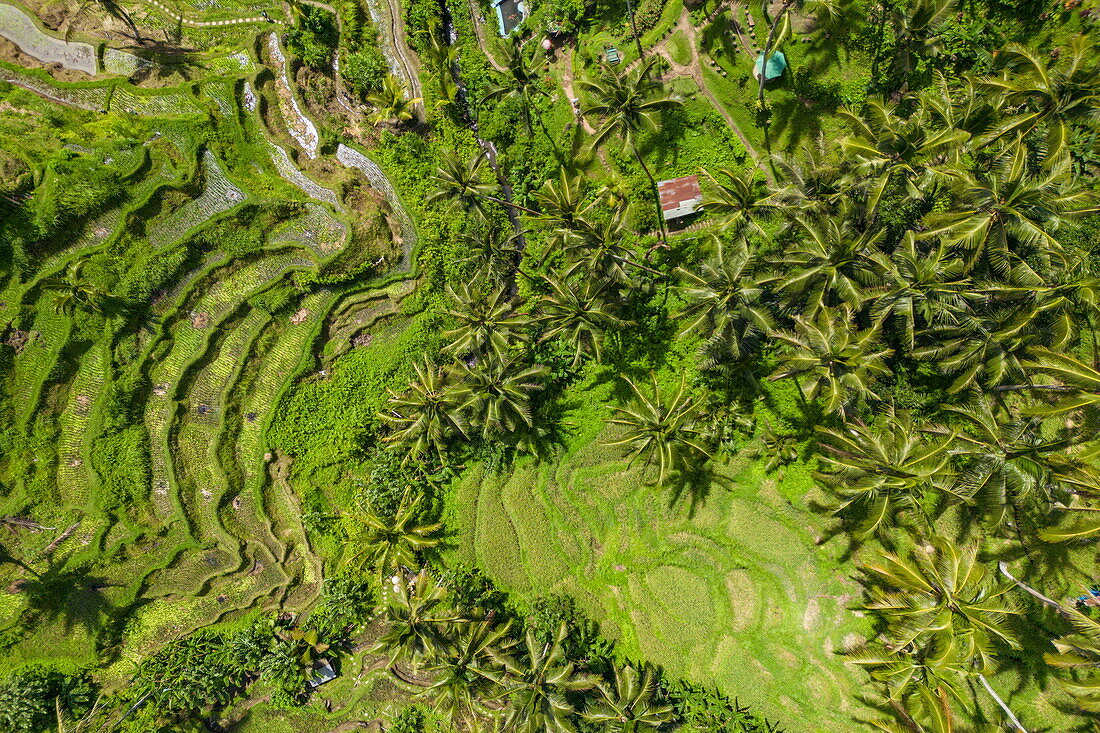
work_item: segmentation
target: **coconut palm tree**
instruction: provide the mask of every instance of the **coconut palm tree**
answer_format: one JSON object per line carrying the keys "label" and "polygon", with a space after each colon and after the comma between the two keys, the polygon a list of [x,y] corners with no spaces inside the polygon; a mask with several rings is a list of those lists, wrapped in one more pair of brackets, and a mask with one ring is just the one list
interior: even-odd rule
{"label": "coconut palm tree", "polygon": [[567,265],[563,273],[565,278],[579,273],[587,277],[594,277],[624,285],[630,283],[632,278],[626,267],[660,276],[661,272],[634,260],[632,251],[625,243],[625,229],[623,225],[622,212],[617,212],[592,222],[585,218],[577,218],[573,224],[574,228],[569,230],[561,229],[551,239],[552,246],[547,251],[547,257],[556,252],[562,252]]}
{"label": "coconut palm tree", "polygon": [[641,154],[638,146],[642,132],[656,130],[660,112],[682,102],[679,98],[667,92],[655,75],[657,59],[652,57],[641,62],[633,72],[621,72],[605,63],[598,78],[588,78],[579,82],[579,87],[589,97],[581,113],[596,120],[596,131],[591,140],[591,147],[596,148],[612,137],[619,139],[632,153],[650,183],[661,235],[665,237],[665,226],[656,181]]}
{"label": "coconut palm tree", "polygon": [[778,263],[785,273],[776,279],[778,290],[805,298],[805,315],[812,317],[823,308],[833,308],[842,305],[855,310],[868,298],[867,288],[880,282],[887,265],[877,249],[885,234],[883,229],[857,230],[850,219],[840,216],[827,216],[810,219],[796,215],[791,227],[792,234],[797,238]]}
{"label": "coconut palm tree", "polygon": [[1017,729],[1024,730],[1014,714],[990,685],[985,675],[994,669],[999,647],[1019,648],[1018,639],[1008,620],[1022,613],[1010,593],[1012,585],[1001,581],[977,561],[977,547],[961,547],[936,535],[905,558],[887,553],[861,566],[873,582],[868,587],[868,598],[862,607],[878,616],[885,623],[884,646],[888,652],[914,656],[935,669],[949,663],[965,674],[974,676],[991,695]]}
{"label": "coconut palm tree", "polygon": [[379,90],[367,97],[367,101],[376,108],[370,119],[374,124],[391,124],[396,126],[413,119],[415,115],[415,108],[422,100],[418,98],[412,99],[407,97],[404,87],[399,79],[394,74],[388,74]]}
{"label": "coconut palm tree", "polygon": [[663,399],[654,377],[652,395],[645,394],[627,378],[635,397],[627,408],[614,407],[615,417],[609,422],[626,427],[623,436],[607,444],[629,446],[631,459],[643,458],[643,469],[653,465],[657,468],[656,485],[663,485],[670,475],[684,472],[707,461],[709,454],[704,433],[697,427],[703,417],[698,404],[686,394],[686,384],[682,379],[677,391],[670,401]]}
{"label": "coconut palm tree", "polygon": [[823,133],[803,143],[796,155],[775,154],[771,157],[772,164],[781,174],[787,185],[780,190],[780,199],[782,213],[799,213],[809,218],[835,211],[837,204],[848,200],[851,191],[856,182],[853,173],[854,161],[846,155],[838,155],[834,144],[826,140]]}
{"label": "coconut palm tree", "polygon": [[702,209],[717,214],[721,219],[723,228],[735,234],[766,234],[758,221],[769,219],[779,210],[781,191],[772,189],[767,182],[759,177],[755,169],[737,170],[726,167],[719,170],[720,180],[706,171],[702,171],[711,184],[701,205]]}
{"label": "coconut palm tree", "polygon": [[929,247],[920,246],[912,232],[908,232],[903,240],[890,256],[884,276],[884,287],[872,297],[871,317],[876,324],[893,324],[893,333],[908,354],[912,354],[916,348],[918,335],[931,328],[955,328],[971,317],[973,303],[977,300],[972,294],[974,283],[963,274],[963,263],[949,252],[941,242]]}
{"label": "coconut palm tree", "polygon": [[445,151],[440,154],[441,163],[431,178],[438,183],[438,187],[425,198],[428,203],[448,202],[465,211],[472,212],[485,221],[491,219],[484,202],[493,202],[507,208],[511,206],[537,217],[540,213],[517,204],[508,202],[496,195],[497,185],[483,181],[483,174],[487,161],[487,152],[483,149],[466,163],[455,151]]}
{"label": "coconut palm tree", "polygon": [[1023,108],[1018,114],[1011,115],[983,140],[987,144],[1007,136],[1027,134],[1041,125],[1048,126],[1048,147],[1053,151],[1059,150],[1069,139],[1068,123],[1097,113],[1100,108],[1100,65],[1096,63],[1094,47],[1082,38],[1073,38],[1055,64],[1046,63],[1038,51],[1019,44],[1009,44],[999,54],[1005,69],[1002,77],[986,79],[983,85],[1001,95],[1004,105]]}
{"label": "coconut palm tree", "polygon": [[390,669],[400,663],[408,663],[415,666],[425,659],[432,658],[447,647],[449,630],[463,620],[446,607],[447,590],[436,582],[424,569],[410,579],[399,573],[392,578],[392,583],[385,583],[386,603],[382,614],[387,627],[369,653],[387,655]]}
{"label": "coconut palm tree", "polygon": [[1006,280],[1017,263],[1031,260],[1043,270],[1048,269],[1050,260],[1065,260],[1063,246],[1052,234],[1065,219],[1098,210],[1092,194],[1074,185],[1068,155],[1047,155],[1037,173],[1029,165],[1027,148],[1018,140],[980,172],[966,175],[961,181],[957,205],[949,212],[930,214],[926,219],[927,229],[921,237],[939,238],[962,253],[969,271],[982,260],[994,276]]}
{"label": "coconut palm tree", "polygon": [[951,448],[953,444],[952,436],[929,436],[918,429],[908,414],[891,412],[873,425],[856,422],[847,423],[842,429],[818,428],[820,469],[814,476],[843,501],[835,513],[856,524],[853,533],[858,541],[886,530],[896,523],[898,513],[904,511],[923,513],[926,496],[954,493]]}
{"label": "coconut palm tree", "polygon": [[1038,373],[1057,379],[1059,385],[1032,385],[1035,390],[1059,388],[1057,392],[1064,392],[1069,394],[1053,406],[1030,406],[1027,413],[1037,415],[1055,415],[1078,411],[1100,405],[1100,370],[1065,354],[1054,352],[1044,348],[1036,348],[1032,350],[1034,360],[1022,362],[1022,367],[1030,373]]}
{"label": "coconut palm tree", "polygon": [[452,300],[448,313],[457,325],[443,334],[447,342],[444,351],[457,357],[479,357],[486,356],[498,361],[506,359],[512,334],[524,325],[524,319],[513,315],[513,308],[506,289],[496,289],[490,294],[486,294],[478,282],[485,279],[478,276],[473,283],[462,283],[456,291],[448,284],[446,288]]}
{"label": "coconut palm tree", "polygon": [[479,429],[483,439],[505,436],[521,437],[522,433],[534,427],[530,406],[532,394],[542,387],[538,382],[546,373],[545,367],[539,366],[526,367],[509,360],[490,359],[481,359],[475,367],[463,360],[458,363],[456,373],[461,384],[455,396],[462,401],[462,410],[467,413],[470,426]]}
{"label": "coconut palm tree", "polygon": [[906,117],[899,116],[896,105],[873,96],[867,100],[861,114],[843,108],[838,114],[852,126],[855,134],[840,140],[845,152],[857,162],[857,170],[863,175],[868,192],[867,210],[874,212],[884,192],[894,182],[904,185],[909,197],[919,200],[934,197],[938,183],[956,174],[956,163],[968,134],[950,127],[936,128],[922,108]]}
{"label": "coconut palm tree", "polygon": [[523,657],[497,651],[491,655],[502,668],[493,678],[508,691],[511,705],[502,730],[520,733],[564,733],[575,730],[570,718],[577,712],[569,694],[593,688],[597,681],[594,676],[577,672],[573,663],[566,659],[562,645],[568,633],[564,622],[548,643],[539,642],[530,628],[524,636]]}
{"label": "coconut palm tree", "polygon": [[485,280],[491,282],[505,282],[516,270],[526,277],[531,277],[516,265],[522,260],[519,243],[522,233],[513,232],[507,233],[491,225],[484,229],[472,229],[462,233],[460,237],[462,244],[460,251],[465,254],[457,262],[468,263],[478,270],[475,282]]}
{"label": "coconut palm tree", "polygon": [[391,427],[392,432],[384,438],[384,442],[402,445],[408,452],[406,460],[417,459],[423,456],[431,449],[443,454],[447,440],[454,436],[465,436],[463,421],[457,400],[442,369],[425,356],[423,361],[414,365],[416,376],[404,393],[391,392],[385,408],[379,415],[382,421]]}
{"label": "coconut palm tree", "polygon": [[[1079,492],[1100,496],[1100,473],[1074,445],[1076,439],[1072,434],[1064,437],[1051,436],[1044,430],[1039,418],[1019,416],[999,411],[991,399],[984,397],[969,406],[944,406],[942,412],[956,420],[964,430],[954,430],[955,444],[952,449],[960,468],[957,481],[959,494],[973,496],[976,504],[994,526],[1004,523],[1011,511],[1016,518],[1019,531],[1019,511],[1024,511],[1046,517],[1058,507],[1068,505]],[[947,427],[936,427],[929,430],[940,435],[952,434]]]}
{"label": "coconut palm tree", "polygon": [[702,349],[709,357],[703,366],[715,366],[719,361],[729,360],[735,362],[742,360],[761,337],[774,329],[775,324],[772,310],[766,301],[760,277],[757,273],[758,265],[756,255],[745,240],[741,239],[727,246],[721,238],[714,237],[715,255],[712,259],[703,263],[697,273],[681,268],[677,270],[684,284],[680,287],[689,304],[678,314],[686,323],[684,332],[701,328],[707,340]]}
{"label": "coconut palm tree", "polygon": [[890,7],[890,20],[894,33],[895,52],[894,63],[896,69],[900,72],[903,89],[908,87],[908,80],[919,58],[938,56],[941,46],[940,39],[943,31],[952,18],[957,4],[957,0],[916,0],[906,6],[896,3]]}
{"label": "coconut palm tree", "polygon": [[892,733],[956,733],[956,729],[942,723],[953,722],[950,700],[964,701],[967,690],[964,685],[968,670],[952,656],[927,656],[917,650],[905,651],[890,651],[883,643],[875,641],[844,652],[847,661],[868,671],[872,679],[883,686],[887,701],[904,724],[898,727],[893,721],[875,720],[871,723]]}
{"label": "coconut palm tree", "polygon": [[544,330],[540,342],[560,338],[564,339],[574,351],[572,366],[577,367],[586,355],[601,360],[603,352],[603,343],[607,332],[625,323],[614,314],[609,302],[607,284],[591,279],[572,285],[553,279],[548,279],[552,292],[541,297],[536,304],[537,322]]}
{"label": "coconut palm tree", "polygon": [[1062,682],[1080,709],[1090,713],[1100,713],[1100,622],[1087,616],[1075,609],[1065,608],[1065,614],[1072,628],[1071,632],[1052,641],[1056,652],[1044,654],[1044,660],[1053,667],[1074,672],[1074,676]]}
{"label": "coconut palm tree", "polygon": [[435,681],[424,692],[442,698],[449,714],[453,718],[470,714],[477,700],[490,695],[496,687],[492,672],[494,655],[507,651],[515,643],[508,637],[511,621],[496,625],[490,617],[477,622],[464,623],[455,628],[452,636],[429,669]]}
{"label": "coconut palm tree", "polygon": [[587,221],[581,222],[581,218],[587,220],[592,203],[584,200],[584,176],[572,173],[562,166],[558,178],[547,180],[535,195],[542,211],[541,219],[556,229],[572,231],[588,226]]}
{"label": "coconut palm tree", "polygon": [[531,135],[531,108],[537,96],[549,97],[549,93],[542,84],[542,78],[545,72],[545,58],[539,56],[537,50],[534,58],[528,58],[524,51],[524,47],[518,36],[514,36],[509,43],[504,45],[505,71],[499,75],[497,81],[488,87],[482,98],[482,102],[491,103],[511,99],[518,99],[523,110],[526,132]]}
{"label": "coconut palm tree", "polygon": [[1040,311],[1024,304],[1015,307],[987,308],[979,310],[976,315],[966,317],[955,324],[931,328],[926,334],[929,345],[915,349],[911,354],[916,358],[933,364],[944,373],[956,377],[947,390],[951,394],[978,389],[995,390],[1004,385],[1014,383],[1025,374],[1023,363],[1033,358],[1032,350],[1042,339],[1040,332]]}
{"label": "coconut palm tree", "polygon": [[399,568],[414,568],[418,566],[418,554],[439,544],[439,539],[433,536],[443,526],[439,523],[417,524],[417,514],[424,495],[419,493],[414,499],[410,497],[411,488],[406,490],[393,517],[380,516],[372,511],[358,511],[345,515],[345,528],[347,532],[349,551],[345,562],[364,568],[375,568],[382,577]]}
{"label": "coconut palm tree", "polygon": [[773,334],[776,339],[788,345],[790,349],[783,357],[778,371],[768,378],[772,381],[793,377],[799,383],[800,393],[807,399],[820,399],[822,409],[828,414],[839,414],[844,420],[857,402],[868,399],[880,400],[873,388],[874,377],[890,373],[884,361],[893,353],[891,349],[881,347],[877,342],[878,330],[873,328],[855,332],[848,325],[852,319],[848,309],[840,309],[838,313],[831,314],[823,309],[812,322],[795,316],[795,330],[791,332],[777,332]]}
{"label": "coconut palm tree", "polygon": [[672,720],[675,715],[674,709],[671,705],[659,703],[656,699],[657,693],[656,677],[653,669],[647,664],[641,673],[630,664],[614,668],[614,685],[609,685],[605,680],[597,683],[598,701],[583,712],[583,718],[601,726],[600,730],[610,733],[656,733],[660,727]]}

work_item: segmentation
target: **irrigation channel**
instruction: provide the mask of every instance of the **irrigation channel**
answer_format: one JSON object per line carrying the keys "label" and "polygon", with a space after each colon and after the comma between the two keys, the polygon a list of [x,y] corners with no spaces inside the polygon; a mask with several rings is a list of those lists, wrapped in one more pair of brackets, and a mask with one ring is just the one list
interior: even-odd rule
{"label": "irrigation channel", "polygon": [[[288,484],[289,459],[272,450],[268,434],[281,399],[299,381],[324,379],[337,355],[394,339],[402,327],[401,300],[414,286],[415,223],[385,171],[366,152],[341,143],[329,161],[363,179],[379,194],[377,217],[393,230],[391,254],[374,262],[374,276],[332,286],[310,277],[353,245],[353,216],[335,190],[317,182],[295,164],[290,147],[303,159],[322,160],[317,129],[297,97],[278,36],[271,32],[261,43],[271,73],[257,73],[255,61],[235,53],[213,76],[178,87],[147,89],[104,74],[82,84],[57,83],[44,74],[3,65],[0,78],[55,102],[95,112],[118,111],[147,120],[154,134],[126,151],[111,151],[112,164],[131,171],[124,200],[79,227],[69,245],[44,257],[35,278],[0,281],[0,334],[13,348],[11,389],[22,434],[53,436],[25,458],[36,466],[5,498],[9,506],[23,506],[46,490],[63,509],[55,536],[42,538],[48,556],[73,566],[110,557],[110,563],[98,564],[97,593],[126,620],[123,643],[111,669],[121,684],[136,658],[177,635],[254,610],[305,608],[320,592],[321,568],[302,521],[305,509]],[[152,293],[149,322],[127,336],[107,329],[95,340],[75,335],[72,320],[55,312],[44,284],[52,277],[133,237],[144,239],[155,256],[176,264],[170,285]],[[148,460],[145,495],[130,499],[142,511],[102,510],[101,498],[116,469],[105,456],[105,412],[117,387],[132,390]],[[189,240],[250,207],[269,201],[275,175],[302,195],[296,213],[265,231],[262,246],[237,256],[213,248],[185,257]],[[34,20],[11,5],[0,5],[0,33],[36,59],[96,73],[81,48],[44,32]],[[251,161],[254,177],[243,177],[186,130],[209,116],[213,109],[221,125],[234,125],[267,159]],[[15,650],[29,661],[49,658],[51,646],[38,633]],[[55,643],[71,655],[94,654],[95,639],[74,642],[60,633]],[[124,339],[134,382],[124,385],[117,357]],[[70,145],[75,155],[105,155],[93,150]],[[275,308],[260,305],[278,297],[288,301]]]}

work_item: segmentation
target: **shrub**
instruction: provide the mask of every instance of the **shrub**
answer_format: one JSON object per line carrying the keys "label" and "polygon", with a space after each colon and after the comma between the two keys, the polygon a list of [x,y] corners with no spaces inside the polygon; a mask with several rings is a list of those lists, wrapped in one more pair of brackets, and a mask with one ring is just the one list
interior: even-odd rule
{"label": "shrub", "polygon": [[330,13],[314,6],[303,5],[295,27],[286,34],[286,49],[308,66],[318,71],[330,69],[333,53],[337,46],[339,38],[334,18]]}
{"label": "shrub", "polygon": [[377,47],[367,47],[362,50],[342,55],[340,71],[341,75],[355,93],[364,96],[378,91],[389,73],[389,66],[384,56]]}
{"label": "shrub", "polygon": [[392,719],[390,726],[386,729],[391,733],[423,733],[424,729],[425,710],[424,706],[420,704],[406,706]]}
{"label": "shrub", "polygon": [[82,674],[72,676],[40,666],[32,666],[21,669],[0,681],[0,729],[13,733],[31,733],[51,728],[56,723],[56,712],[58,708],[71,717],[78,717],[89,709],[94,699],[94,688],[89,678]]}

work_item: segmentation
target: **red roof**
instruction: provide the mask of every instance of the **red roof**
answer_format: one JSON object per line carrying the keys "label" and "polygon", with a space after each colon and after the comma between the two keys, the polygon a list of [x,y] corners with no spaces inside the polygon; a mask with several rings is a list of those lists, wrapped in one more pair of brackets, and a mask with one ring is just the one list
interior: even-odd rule
{"label": "red roof", "polygon": [[680,208],[684,203],[701,200],[701,191],[698,180],[698,176],[693,175],[675,179],[660,181],[658,187],[662,211],[670,211]]}

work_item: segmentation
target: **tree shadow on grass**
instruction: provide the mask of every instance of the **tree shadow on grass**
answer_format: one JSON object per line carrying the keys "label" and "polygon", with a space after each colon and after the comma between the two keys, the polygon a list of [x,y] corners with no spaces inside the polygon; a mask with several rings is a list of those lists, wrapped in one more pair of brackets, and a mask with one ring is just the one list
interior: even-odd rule
{"label": "tree shadow on grass", "polygon": [[731,492],[733,488],[733,480],[717,471],[713,462],[708,460],[699,465],[675,472],[667,480],[665,486],[669,491],[668,508],[673,508],[683,500],[688,501],[688,518],[694,518],[697,510],[705,504],[715,486]]}
{"label": "tree shadow on grass", "polygon": [[80,626],[94,635],[103,630],[106,621],[114,608],[102,592],[109,586],[105,579],[92,574],[90,566],[67,568],[61,565],[54,565],[41,574],[37,574],[23,581],[20,586],[32,613],[51,622],[61,620],[66,632],[71,632],[75,626]]}

